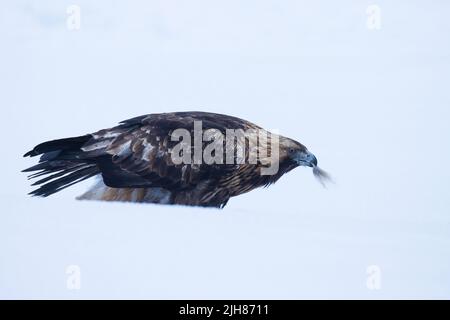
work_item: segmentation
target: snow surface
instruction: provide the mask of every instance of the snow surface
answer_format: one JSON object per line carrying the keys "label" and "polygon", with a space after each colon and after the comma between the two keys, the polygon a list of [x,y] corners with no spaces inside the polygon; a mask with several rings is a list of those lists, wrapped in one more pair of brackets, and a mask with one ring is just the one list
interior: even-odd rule
{"label": "snow surface", "polygon": [[[450,127],[450,59],[448,1],[236,1],[86,1],[22,1],[2,1],[0,16],[0,83],[2,170],[0,197],[0,298],[307,298],[450,298]],[[178,110],[202,110],[237,115],[300,141],[319,157],[319,164],[333,176],[337,183],[324,190],[308,169],[299,168],[282,178],[276,185],[231,199],[225,210],[79,201],[73,200],[93,182],[85,182],[47,199],[30,198],[25,194],[31,190],[24,174],[18,172],[35,162],[20,156],[38,143],[50,139],[79,135],[115,125],[119,121],[142,114]],[[71,31],[66,28],[66,8],[74,3],[81,7],[81,30]],[[368,30],[366,8],[373,3],[381,7],[381,30]],[[80,266],[81,289],[68,289],[66,269],[72,265]],[[380,286],[367,286],[371,266],[378,266]]]}

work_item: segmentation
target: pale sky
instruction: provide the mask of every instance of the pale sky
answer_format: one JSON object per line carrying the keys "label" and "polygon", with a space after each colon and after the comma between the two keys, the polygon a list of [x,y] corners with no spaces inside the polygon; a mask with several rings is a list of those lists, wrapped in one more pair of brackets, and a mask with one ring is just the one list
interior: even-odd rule
{"label": "pale sky", "polygon": [[[450,298],[450,168],[449,138],[450,26],[448,1],[177,1],[54,1],[2,1],[0,16],[0,88],[0,102],[3,113],[2,138],[2,176],[0,220],[0,298],[340,298]],[[219,112],[241,117],[304,143],[318,158],[320,166],[332,174],[337,184],[324,190],[308,169],[299,168],[285,176],[274,186],[231,199],[223,211],[192,208],[74,201],[91,182],[83,183],[46,199],[28,198],[29,183],[20,171],[34,162],[20,156],[41,141],[80,135],[113,126],[122,120],[147,113],[191,110]],[[80,266],[82,281],[81,290],[68,290],[66,268],[71,265]],[[67,29],[67,8],[74,3],[80,7],[80,30]],[[380,29],[368,29],[366,7],[375,4],[381,9]],[[381,287],[373,291],[366,286],[368,267],[375,265],[381,270]]]}

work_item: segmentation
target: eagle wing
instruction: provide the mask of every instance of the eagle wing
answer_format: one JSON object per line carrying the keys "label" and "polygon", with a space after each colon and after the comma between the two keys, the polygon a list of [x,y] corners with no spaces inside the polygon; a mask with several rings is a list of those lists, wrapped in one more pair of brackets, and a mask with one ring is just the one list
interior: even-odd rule
{"label": "eagle wing", "polygon": [[194,121],[202,121],[202,130],[213,129],[219,130],[225,135],[226,129],[259,129],[260,127],[239,118],[210,113],[199,112],[179,113],[152,114],[131,119],[121,122],[119,126],[94,133],[92,139],[81,148],[87,154],[97,157],[100,170],[106,185],[115,188],[138,187],[159,187],[173,189],[188,189],[208,180],[230,179],[230,175],[240,172],[242,165],[230,164],[176,164],[172,162],[171,149],[179,142],[170,140],[172,132],[177,129],[186,129],[194,136]]}

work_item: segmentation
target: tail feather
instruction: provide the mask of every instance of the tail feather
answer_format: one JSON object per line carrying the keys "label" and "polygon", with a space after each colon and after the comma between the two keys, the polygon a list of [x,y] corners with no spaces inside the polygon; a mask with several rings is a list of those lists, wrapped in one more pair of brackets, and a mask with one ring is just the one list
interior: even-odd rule
{"label": "tail feather", "polygon": [[[65,175],[66,174],[77,170],[83,168],[84,165],[82,164],[78,165],[76,165],[72,167],[69,166],[67,169],[63,170],[39,180],[33,183],[32,186],[40,185],[52,180],[60,177]],[[41,174],[41,175],[50,174],[51,172],[46,171],[46,172]]]}
{"label": "tail feather", "polygon": [[63,172],[64,176],[55,180],[48,182],[42,185],[37,189],[29,193],[30,195],[46,197],[60,191],[77,183],[92,177],[98,174],[98,169],[96,165],[87,165],[80,169],[75,171],[71,173]]}
{"label": "tail feather", "polygon": [[30,195],[47,197],[72,185],[94,176],[100,173],[98,166],[95,162],[84,155],[81,147],[92,137],[89,135],[77,137],[50,141],[40,144],[24,155],[32,157],[42,155],[38,164],[24,170],[22,172],[36,172],[27,177],[30,179],[45,176],[31,185],[35,186],[39,186],[39,188],[31,192]]}
{"label": "tail feather", "polygon": [[24,154],[24,158],[29,156],[32,157],[42,154],[47,153],[47,157],[53,153],[60,152],[65,150],[69,150],[78,149],[89,140],[93,136],[89,135],[82,136],[55,140],[45,142],[38,145],[31,150]]}
{"label": "tail feather", "polygon": [[42,170],[50,172],[65,168],[67,165],[67,161],[63,160],[56,160],[48,161],[44,160],[43,162],[42,158],[38,164],[26,169],[22,170],[22,172],[31,172],[35,171]]}

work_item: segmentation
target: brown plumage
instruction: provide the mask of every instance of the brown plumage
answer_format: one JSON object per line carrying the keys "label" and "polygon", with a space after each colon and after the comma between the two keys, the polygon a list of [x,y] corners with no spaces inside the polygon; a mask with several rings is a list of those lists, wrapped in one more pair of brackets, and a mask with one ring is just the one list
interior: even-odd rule
{"label": "brown plumage", "polygon": [[[317,168],[317,160],[302,144],[286,137],[270,134],[259,126],[245,120],[225,115],[202,112],[176,112],[141,116],[121,122],[118,126],[83,136],[44,142],[24,155],[32,156],[42,155],[38,164],[25,170],[26,172],[37,171],[30,178],[46,176],[33,184],[41,186],[30,194],[45,197],[83,180],[95,176],[100,178],[98,184],[78,198],[111,201],[123,201],[222,207],[226,204],[229,198],[275,182],[284,174],[300,165],[313,167],[324,177],[325,173]],[[173,160],[172,153],[178,141],[173,141],[172,136],[177,129],[184,129],[191,134],[191,159],[194,155],[194,124],[197,120],[201,122],[203,132],[209,129],[216,129],[216,135],[211,141],[216,141],[221,133],[224,137],[229,129],[254,130],[264,134],[259,136],[246,136],[243,144],[245,151],[245,161],[239,162],[238,152],[232,154],[233,163],[178,163]],[[250,150],[252,139],[259,142],[263,141],[265,136],[271,142],[279,139],[279,144],[270,144],[264,159],[260,148]],[[263,171],[275,163],[271,157],[277,149],[279,153],[278,162],[279,168],[274,174],[264,175]],[[238,147],[238,140],[218,140],[223,146],[223,160],[228,147]],[[260,156],[256,163],[249,163],[249,156],[253,150]],[[205,150],[210,141],[201,141],[201,150]],[[215,149],[214,156],[219,155]]]}

